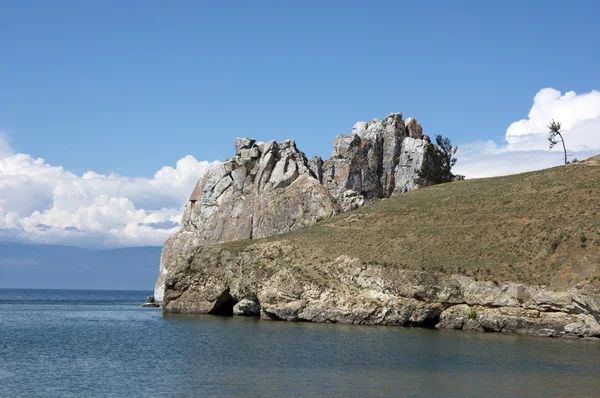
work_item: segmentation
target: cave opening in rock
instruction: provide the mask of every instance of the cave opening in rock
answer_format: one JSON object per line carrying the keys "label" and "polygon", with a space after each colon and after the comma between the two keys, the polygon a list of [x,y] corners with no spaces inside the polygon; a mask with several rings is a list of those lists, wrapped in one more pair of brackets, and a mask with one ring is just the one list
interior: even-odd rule
{"label": "cave opening in rock", "polygon": [[436,309],[431,311],[427,311],[426,313],[421,315],[418,320],[413,322],[409,322],[409,325],[414,326],[425,328],[434,328],[440,321],[441,313],[441,309]]}
{"label": "cave opening in rock", "polygon": [[435,328],[435,327],[440,321],[440,317],[438,316],[430,316],[423,320],[418,326],[424,328]]}
{"label": "cave opening in rock", "polygon": [[239,302],[233,298],[230,293],[230,289],[228,287],[218,298],[209,314],[227,316],[233,316],[233,309],[235,305]]}

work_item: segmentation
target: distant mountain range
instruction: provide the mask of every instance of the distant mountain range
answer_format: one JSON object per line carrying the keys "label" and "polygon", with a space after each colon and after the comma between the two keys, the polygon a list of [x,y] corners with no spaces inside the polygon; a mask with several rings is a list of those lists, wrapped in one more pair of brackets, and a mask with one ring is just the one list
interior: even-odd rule
{"label": "distant mountain range", "polygon": [[105,250],[92,250],[69,246],[25,244],[8,242],[0,242],[0,288],[37,288],[60,289],[107,289],[130,290],[153,290],[159,268],[161,247],[136,247]]}

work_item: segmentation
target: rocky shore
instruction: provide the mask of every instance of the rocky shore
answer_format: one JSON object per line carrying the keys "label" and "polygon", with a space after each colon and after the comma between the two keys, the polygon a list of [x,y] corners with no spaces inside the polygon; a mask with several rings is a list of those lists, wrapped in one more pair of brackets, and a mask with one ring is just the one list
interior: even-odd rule
{"label": "rocky shore", "polygon": [[528,286],[516,283],[501,283],[478,281],[459,275],[437,275],[421,272],[400,270],[376,264],[366,264],[347,256],[341,256],[330,262],[306,262],[306,253],[292,245],[279,242],[256,244],[239,253],[209,246],[181,246],[182,237],[175,237],[164,246],[166,251],[174,250],[178,253],[171,265],[163,300],[163,311],[170,313],[201,314],[230,314],[242,316],[253,316],[274,320],[433,327],[437,328],[525,334],[555,337],[600,337],[600,289],[589,286],[578,286],[563,292],[551,291],[542,286]]}

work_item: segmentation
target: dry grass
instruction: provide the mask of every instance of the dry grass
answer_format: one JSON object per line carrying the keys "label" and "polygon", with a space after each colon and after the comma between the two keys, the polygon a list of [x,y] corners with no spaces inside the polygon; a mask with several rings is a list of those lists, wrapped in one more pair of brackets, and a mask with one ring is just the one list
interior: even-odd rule
{"label": "dry grass", "polygon": [[[585,281],[600,283],[600,166],[600,156],[587,161],[540,171],[502,177],[460,181],[421,189],[396,197],[379,201],[371,206],[323,221],[315,226],[259,241],[284,241],[297,247],[301,256],[310,264],[329,261],[343,253],[360,258],[364,263],[441,273],[459,273],[482,280],[517,281],[532,284],[543,284],[560,289]],[[239,251],[256,241],[241,241],[221,245],[227,250]]]}

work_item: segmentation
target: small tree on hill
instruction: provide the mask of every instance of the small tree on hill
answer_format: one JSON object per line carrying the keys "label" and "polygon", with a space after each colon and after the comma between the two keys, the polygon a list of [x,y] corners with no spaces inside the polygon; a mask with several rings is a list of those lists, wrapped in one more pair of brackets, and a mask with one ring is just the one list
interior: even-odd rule
{"label": "small tree on hill", "polygon": [[418,175],[432,184],[436,184],[453,181],[454,177],[451,171],[457,160],[455,156],[458,146],[452,146],[450,139],[441,135],[435,135],[436,145],[431,145],[428,150],[432,157],[432,162],[426,161],[422,170],[418,171]]}
{"label": "small tree on hill", "polygon": [[549,130],[548,137],[549,145],[549,149],[552,149],[558,142],[558,137],[562,144],[564,152],[564,161],[566,165],[568,163],[566,149],[563,137],[561,133],[561,126],[560,122],[555,122],[557,121],[552,120],[552,124],[548,125]]}

